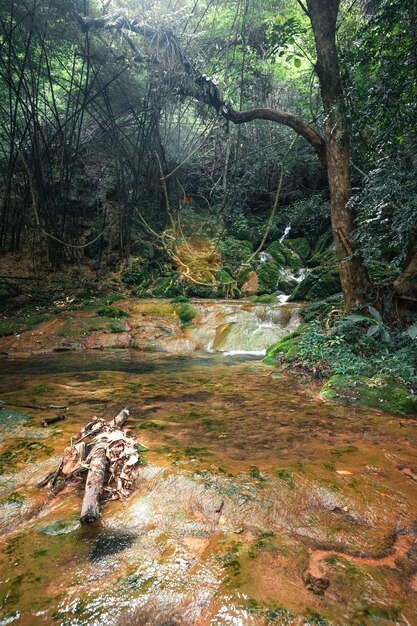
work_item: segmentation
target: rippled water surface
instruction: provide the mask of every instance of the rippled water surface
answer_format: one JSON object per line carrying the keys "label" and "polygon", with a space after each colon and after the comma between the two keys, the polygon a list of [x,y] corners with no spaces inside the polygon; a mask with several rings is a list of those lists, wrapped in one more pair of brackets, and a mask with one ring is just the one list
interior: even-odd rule
{"label": "rippled water surface", "polygon": [[[95,354],[65,354],[1,361],[0,400],[19,405],[70,404],[64,421],[46,429],[40,426],[41,418],[58,413],[6,404],[0,414],[0,624],[125,625],[187,625],[417,624],[416,461],[417,421],[356,407],[323,403],[314,384],[298,376],[282,375],[246,357],[159,355],[124,351]],[[136,491],[128,501],[104,503],[101,526],[83,529],[78,522],[83,489],[75,484],[56,494],[35,485],[57,465],[62,450],[93,415],[112,417],[125,405],[131,409],[130,426],[135,437],[150,449],[138,474]]]}

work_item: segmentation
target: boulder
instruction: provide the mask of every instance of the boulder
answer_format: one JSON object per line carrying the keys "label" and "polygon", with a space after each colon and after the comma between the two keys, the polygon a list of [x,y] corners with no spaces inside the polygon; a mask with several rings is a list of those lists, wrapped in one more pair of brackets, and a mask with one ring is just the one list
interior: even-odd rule
{"label": "boulder", "polygon": [[291,250],[298,255],[302,262],[305,263],[309,257],[310,251],[310,245],[307,239],[303,237],[298,238],[290,239],[284,239],[283,243],[286,247],[286,248]]}
{"label": "boulder", "polygon": [[404,386],[386,377],[380,376],[376,376],[372,378],[356,377],[345,375],[333,375],[325,384],[321,390],[321,396],[327,400],[343,402],[350,404],[357,404],[389,412],[390,413],[407,417],[417,417],[417,396],[410,391]]}

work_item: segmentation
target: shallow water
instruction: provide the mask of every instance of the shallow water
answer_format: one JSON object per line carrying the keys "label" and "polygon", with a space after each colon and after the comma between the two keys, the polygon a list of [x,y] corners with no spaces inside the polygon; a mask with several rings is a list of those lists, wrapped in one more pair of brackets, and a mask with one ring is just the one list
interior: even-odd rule
{"label": "shallow water", "polygon": [[[58,413],[8,406],[0,412],[0,532],[0,623],[72,625],[161,625],[332,624],[417,624],[416,462],[417,422],[380,412],[322,402],[318,388],[301,376],[282,375],[246,357],[197,355],[190,357],[122,351],[101,353],[52,355],[1,361],[0,400],[22,404],[70,404],[64,421],[46,429],[40,427],[41,418]],[[103,504],[101,526],[81,529],[78,519],[83,491],[75,485],[56,495],[35,485],[57,465],[61,451],[94,414],[111,418],[125,405],[131,409],[130,426],[135,437],[150,449],[138,474],[137,488],[130,500]]]}

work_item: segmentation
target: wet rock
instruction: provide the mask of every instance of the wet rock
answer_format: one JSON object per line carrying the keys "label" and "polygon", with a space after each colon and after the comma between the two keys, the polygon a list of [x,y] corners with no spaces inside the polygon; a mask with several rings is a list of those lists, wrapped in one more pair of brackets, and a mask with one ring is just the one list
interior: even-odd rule
{"label": "wet rock", "polygon": [[132,338],[130,334],[126,333],[113,333],[109,334],[105,333],[94,333],[88,337],[85,344],[85,348],[88,350],[94,349],[98,350],[107,349],[126,349],[131,347],[132,343]]}

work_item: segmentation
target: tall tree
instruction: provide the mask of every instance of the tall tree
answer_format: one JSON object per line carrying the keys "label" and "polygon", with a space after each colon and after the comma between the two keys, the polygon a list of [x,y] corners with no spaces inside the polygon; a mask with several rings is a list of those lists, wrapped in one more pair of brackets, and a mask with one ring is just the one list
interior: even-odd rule
{"label": "tall tree", "polygon": [[354,214],[348,203],[352,195],[352,188],[350,178],[349,140],[336,42],[336,31],[340,0],[307,0],[307,9],[313,30],[317,54],[317,62],[315,68],[319,79],[325,119],[326,156],[328,180],[332,210],[331,214],[334,239],[338,255],[341,281],[347,310],[363,303],[369,288],[369,282],[366,270],[360,257],[354,254],[354,246],[350,237],[354,227]]}
{"label": "tall tree", "polygon": [[270,108],[258,108],[242,111],[235,110],[222,96],[216,83],[200,71],[192,60],[185,55],[177,38],[172,32],[161,32],[143,25],[139,19],[129,19],[124,15],[86,19],[78,17],[83,29],[109,29],[128,30],[151,41],[169,56],[169,63],[181,67],[183,75],[179,77],[179,84],[173,85],[176,91],[194,98],[214,108],[221,116],[235,124],[241,124],[260,119],[272,121],[290,127],[312,145],[327,173],[330,191],[333,234],[339,261],[340,275],[346,309],[349,310],[366,302],[370,287],[366,270],[359,255],[355,251],[351,236],[354,225],[354,214],[348,203],[352,194],[349,170],[349,144],[336,42],[336,31],[340,0],[308,0],[307,7],[300,3],[310,20],[316,45],[317,57],[316,71],[319,78],[325,118],[325,141],[315,128],[295,115],[281,110]]}

